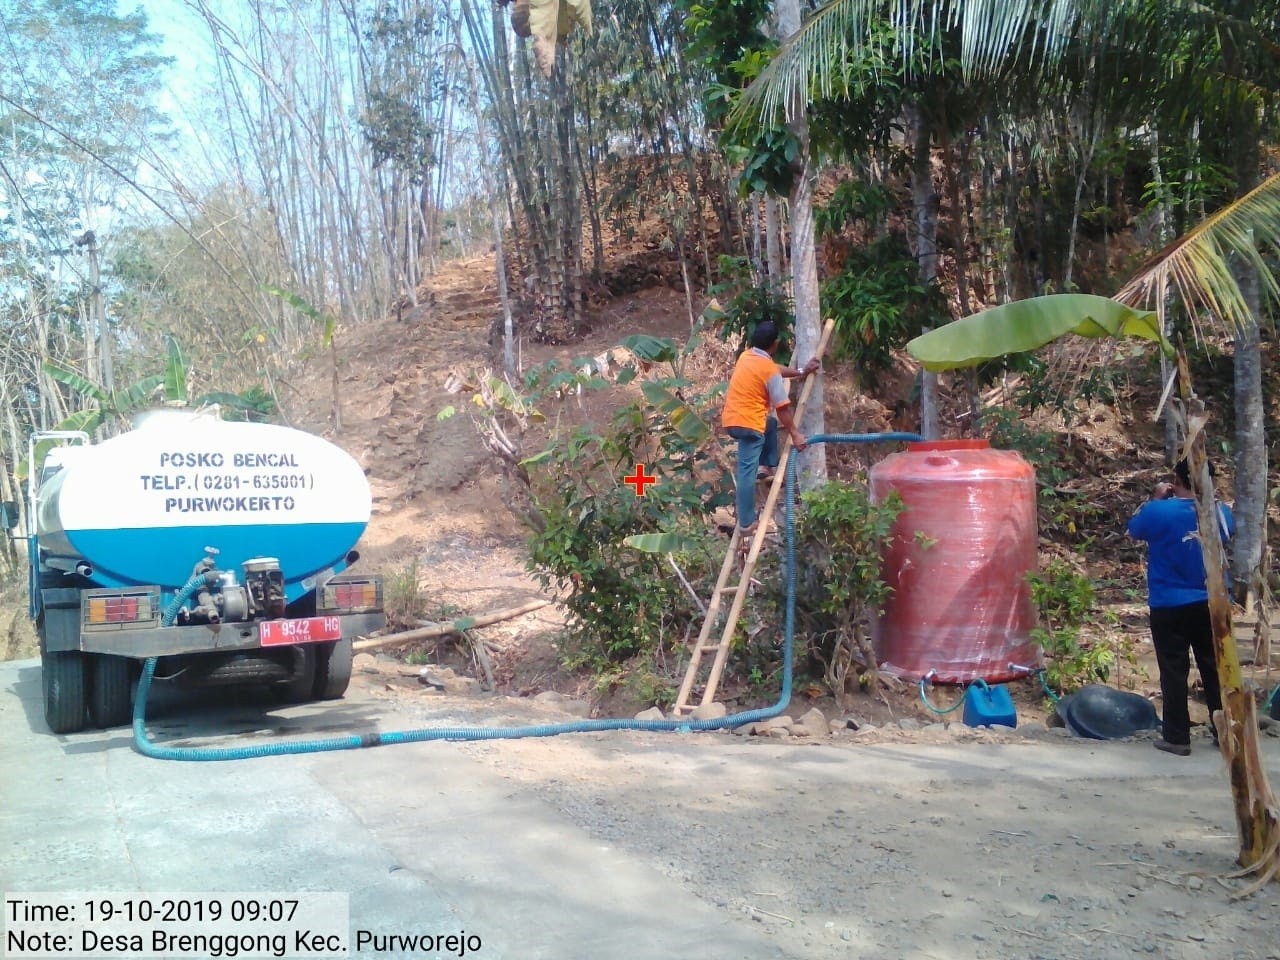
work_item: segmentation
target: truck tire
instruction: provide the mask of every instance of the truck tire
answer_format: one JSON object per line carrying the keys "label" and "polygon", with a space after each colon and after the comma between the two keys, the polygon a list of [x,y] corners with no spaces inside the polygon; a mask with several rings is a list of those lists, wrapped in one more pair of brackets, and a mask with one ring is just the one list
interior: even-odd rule
{"label": "truck tire", "polygon": [[84,657],[79,651],[42,652],[42,669],[45,715],[46,722],[53,733],[58,734],[74,733],[84,729],[85,722]]}
{"label": "truck tire", "polygon": [[349,684],[352,672],[353,648],[351,639],[344,639],[323,646],[316,650],[316,670],[313,694],[315,699],[337,699],[343,696]]}
{"label": "truck tire", "polygon": [[313,691],[316,684],[316,673],[317,661],[316,652],[311,645],[296,647],[299,657],[299,665],[295,674],[291,680],[275,684],[273,689],[278,700],[285,703],[302,703],[313,699]]}
{"label": "truck tire", "polygon": [[107,655],[96,655],[88,659],[87,665],[90,678],[88,704],[90,721],[96,728],[105,729],[127,724],[131,717],[131,661],[126,657]]}

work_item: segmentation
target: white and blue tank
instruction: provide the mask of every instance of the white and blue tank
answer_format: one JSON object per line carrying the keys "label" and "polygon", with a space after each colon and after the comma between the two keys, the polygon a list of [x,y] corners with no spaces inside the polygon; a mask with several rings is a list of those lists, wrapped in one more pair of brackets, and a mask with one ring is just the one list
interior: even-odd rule
{"label": "white and blue tank", "polygon": [[246,560],[268,556],[278,558],[290,602],[314,588],[318,578],[341,571],[370,519],[371,495],[364,471],[349,454],[320,437],[277,425],[222,421],[215,416],[178,410],[159,410],[139,419],[132,431],[91,446],[68,446],[49,451],[38,492],[38,543],[45,565],[69,570],[82,563],[92,568],[91,580],[104,587],[159,585],[166,593],[180,588],[209,549],[217,551],[217,567],[237,571]]}

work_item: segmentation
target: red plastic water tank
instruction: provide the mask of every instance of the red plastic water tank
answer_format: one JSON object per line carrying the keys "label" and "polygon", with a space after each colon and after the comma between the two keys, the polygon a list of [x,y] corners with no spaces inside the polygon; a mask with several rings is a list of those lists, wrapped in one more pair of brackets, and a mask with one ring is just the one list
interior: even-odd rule
{"label": "red plastic water tank", "polygon": [[896,490],[904,504],[884,559],[882,575],[893,591],[881,617],[872,625],[875,647],[881,670],[915,680],[933,671],[937,683],[964,683],[977,678],[996,682],[1026,676],[1009,665],[1040,666],[1042,651],[1029,637],[1036,619],[1026,575],[1037,566],[1036,486],[1033,468],[1016,452],[992,449],[986,440],[910,443],[906,452],[890,455],[870,470],[870,494],[877,503]]}

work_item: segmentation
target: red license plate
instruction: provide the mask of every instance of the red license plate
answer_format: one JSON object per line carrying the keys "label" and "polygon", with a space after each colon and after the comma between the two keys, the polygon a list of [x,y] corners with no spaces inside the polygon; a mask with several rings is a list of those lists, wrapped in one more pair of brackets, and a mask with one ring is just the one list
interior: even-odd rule
{"label": "red license plate", "polygon": [[332,641],[341,639],[341,617],[312,617],[300,619],[264,621],[260,623],[260,642],[261,646],[286,645]]}

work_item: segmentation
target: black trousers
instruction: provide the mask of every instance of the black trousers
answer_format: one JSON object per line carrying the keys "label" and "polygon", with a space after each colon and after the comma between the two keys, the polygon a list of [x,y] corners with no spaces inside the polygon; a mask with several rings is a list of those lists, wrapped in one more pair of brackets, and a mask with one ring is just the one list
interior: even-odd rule
{"label": "black trousers", "polygon": [[1203,682],[1207,707],[1210,713],[1221,709],[1221,694],[1213,646],[1213,637],[1208,605],[1207,601],[1176,607],[1150,609],[1150,625],[1158,665],[1163,705],[1163,740],[1176,744],[1190,744],[1190,726],[1188,708],[1188,678],[1192,653]]}

